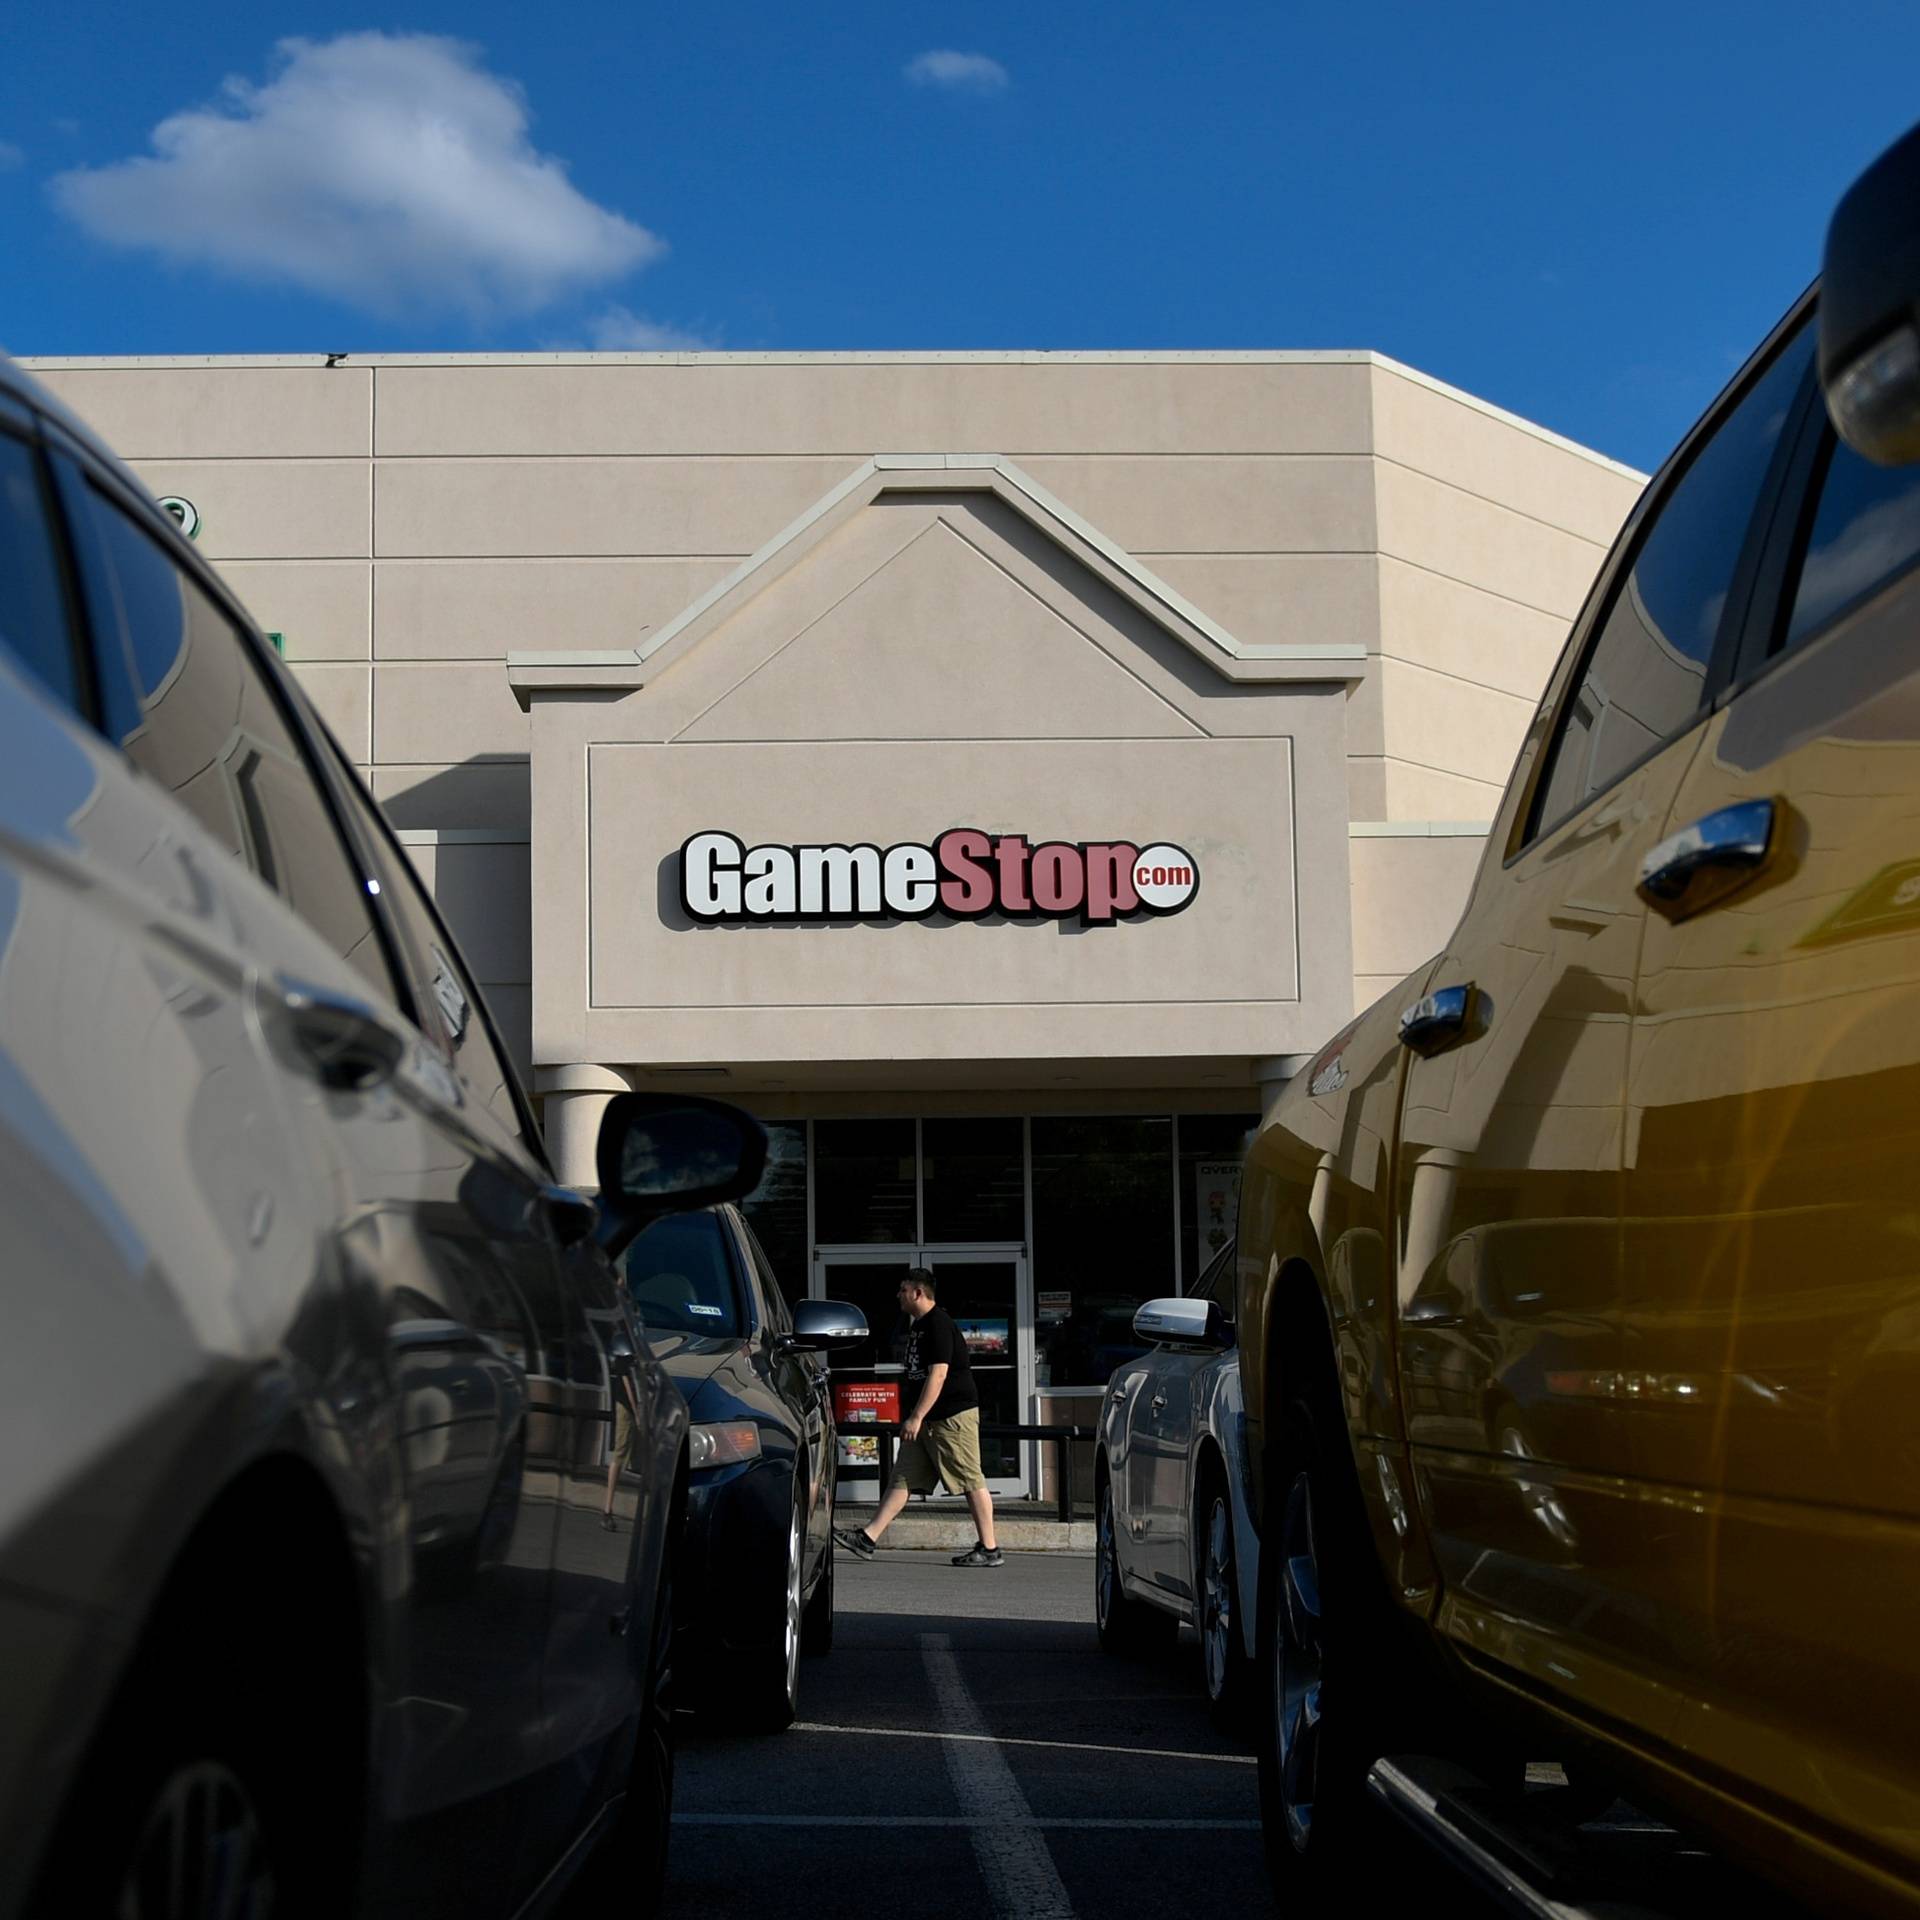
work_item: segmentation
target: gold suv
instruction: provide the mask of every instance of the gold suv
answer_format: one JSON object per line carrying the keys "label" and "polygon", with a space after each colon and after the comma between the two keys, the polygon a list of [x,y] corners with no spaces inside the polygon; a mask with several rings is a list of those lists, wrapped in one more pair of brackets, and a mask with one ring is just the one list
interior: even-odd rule
{"label": "gold suv", "polygon": [[[1339,1889],[1383,1803],[1495,1878],[1542,1851],[1509,1844],[1564,1807],[1567,1831],[1619,1789],[1829,1910],[1920,1910],[1920,334],[1920,128],[1865,174],[1834,215],[1825,268],[1651,484],[1601,570],[1523,745],[1462,919],[1445,952],[1338,1036],[1295,1083],[1250,1156],[1240,1220],[1240,1324],[1261,1557],[1263,1816],[1278,1890]],[[1567,1785],[1524,1794],[1527,1762],[1559,1759]]]}

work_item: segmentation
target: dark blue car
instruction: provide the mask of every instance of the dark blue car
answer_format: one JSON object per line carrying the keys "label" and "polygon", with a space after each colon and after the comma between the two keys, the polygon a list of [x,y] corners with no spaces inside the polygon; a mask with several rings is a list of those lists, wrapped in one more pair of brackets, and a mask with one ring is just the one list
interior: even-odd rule
{"label": "dark blue car", "polygon": [[781,1730],[796,1717],[801,1653],[825,1652],[831,1644],[834,1606],[832,1520],[835,1438],[825,1353],[868,1338],[860,1310],[843,1302],[802,1300],[790,1308],[752,1231],[733,1206],[724,1205],[661,1220],[637,1238],[623,1260],[629,1298],[643,1338],[688,1402],[692,1423],[686,1534],[677,1571],[677,1668],[695,1702],[717,1704],[754,1727]]}

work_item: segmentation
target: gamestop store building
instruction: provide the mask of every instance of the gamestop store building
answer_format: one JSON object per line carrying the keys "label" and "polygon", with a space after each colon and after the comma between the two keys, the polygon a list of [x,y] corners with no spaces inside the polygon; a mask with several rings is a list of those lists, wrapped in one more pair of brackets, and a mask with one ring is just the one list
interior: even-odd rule
{"label": "gamestop store building", "polygon": [[[925,1263],[970,1340],[987,1419],[1090,1418],[1143,1299],[1191,1285],[1233,1225],[1241,1144],[1286,1083],[1363,1004],[1441,946],[1465,893],[1506,768],[1572,615],[1641,477],[1388,361],[1357,354],[545,356],[32,364],[163,493],[191,501],[205,547],[283,650],[434,885],[532,1080],[560,1177],[588,1185],[601,1110],[622,1088],[684,1088],[739,1101],[769,1125],[774,1161],[747,1211],[785,1289],[858,1301],[886,1347],[898,1277]],[[1038,1467],[1011,1444],[987,1463],[1001,1492],[1028,1491]]]}

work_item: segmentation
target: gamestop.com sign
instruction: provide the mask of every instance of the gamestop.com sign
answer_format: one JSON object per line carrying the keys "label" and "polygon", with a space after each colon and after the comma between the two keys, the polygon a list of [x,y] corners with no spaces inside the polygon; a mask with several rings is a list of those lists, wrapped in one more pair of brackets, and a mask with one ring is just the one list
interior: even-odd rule
{"label": "gamestop.com sign", "polygon": [[871,918],[912,920],[938,913],[963,920],[988,916],[1078,918],[1091,925],[1142,914],[1168,915],[1186,908],[1198,892],[1198,867],[1191,854],[1172,844],[1040,842],[968,828],[952,828],[929,845],[746,845],[728,832],[695,833],[681,848],[682,902],[690,918],[703,923],[786,922]]}

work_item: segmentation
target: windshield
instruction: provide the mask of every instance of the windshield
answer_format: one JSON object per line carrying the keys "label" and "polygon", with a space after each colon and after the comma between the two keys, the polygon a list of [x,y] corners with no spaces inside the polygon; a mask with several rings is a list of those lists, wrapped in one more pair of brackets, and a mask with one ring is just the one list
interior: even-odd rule
{"label": "windshield", "polygon": [[708,1211],[664,1217],[644,1230],[624,1256],[621,1266],[635,1318],[645,1332],[739,1337],[743,1330],[739,1292],[718,1216]]}

